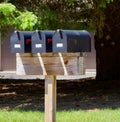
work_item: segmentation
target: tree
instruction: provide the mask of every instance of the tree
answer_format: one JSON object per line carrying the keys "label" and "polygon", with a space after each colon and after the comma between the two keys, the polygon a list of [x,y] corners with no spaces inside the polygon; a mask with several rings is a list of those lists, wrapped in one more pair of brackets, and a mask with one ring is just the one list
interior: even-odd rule
{"label": "tree", "polygon": [[34,12],[30,12],[26,10],[21,12],[21,11],[18,10],[13,4],[4,2],[2,3],[0,3],[0,31],[2,34],[2,38],[5,35],[6,31],[10,26],[15,27],[15,29],[27,30],[26,29],[32,30],[37,22],[37,16],[32,13]]}
{"label": "tree", "polygon": [[94,32],[95,34],[95,42],[96,56],[97,70],[97,74],[96,79],[101,80],[111,80],[120,79],[120,70],[119,72],[120,66],[120,57],[118,53],[120,52],[119,44],[120,44],[119,38],[120,36],[120,6],[120,0],[38,0],[40,1],[36,0],[33,1],[27,0],[23,2],[22,0],[8,0],[9,2],[13,4],[21,11],[32,11],[38,18],[36,29],[55,29],[59,28],[68,29],[86,29]]}
{"label": "tree", "polygon": [[[90,29],[95,32],[95,42],[96,56],[97,72],[96,79],[99,80],[120,80],[120,54],[119,56],[120,49],[119,44],[120,46],[120,40],[119,42],[120,34],[120,0],[84,0],[79,1],[75,0],[69,0],[69,3],[67,0],[68,5],[66,8],[66,6],[61,9],[56,4],[54,5],[57,6],[59,12],[61,10],[66,10],[67,16],[74,22],[82,22],[83,25],[85,24],[86,26],[82,26],[83,29]],[[80,8],[79,9],[78,11],[74,11],[78,9],[76,8]],[[47,4],[50,6],[50,3]],[[69,25],[73,25],[71,24],[69,23]],[[60,5],[63,6],[63,5],[64,4]],[[69,20],[68,17],[67,20]],[[80,25],[82,24],[80,23],[79,23]]]}
{"label": "tree", "polygon": [[8,27],[9,26],[13,24],[13,21],[15,17],[14,15],[16,8],[14,5],[10,4],[6,4],[2,3],[1,5],[0,3],[0,32],[2,32],[2,36],[3,35]]}
{"label": "tree", "polygon": [[95,39],[96,54],[97,70],[97,74],[96,78],[99,80],[120,80],[120,54],[119,56],[120,49],[119,44],[120,46],[120,39],[119,41],[120,33],[120,2],[119,0],[115,0],[109,4],[103,9],[104,17],[104,25],[101,30],[102,32],[102,36],[100,37],[98,33],[99,31],[96,32]]}
{"label": "tree", "polygon": [[[24,9],[31,10],[38,16],[39,20],[39,27],[38,25],[36,26],[40,28],[38,29],[55,29],[59,28],[76,29],[88,28],[87,25],[87,21],[86,23],[87,18],[85,16],[89,15],[88,14],[88,9],[90,9],[86,3],[81,1],[75,0],[53,0],[45,1],[47,0],[40,1],[36,0],[32,1],[26,0],[23,4],[22,0],[9,0],[9,2],[13,3],[17,8],[22,10]],[[92,4],[92,2],[89,2],[89,4]],[[84,20],[85,17],[85,22]],[[81,7],[81,11],[80,9]]]}
{"label": "tree", "polygon": [[[58,11],[62,10],[63,13],[65,12],[63,10],[67,10],[65,11],[67,14],[67,19],[65,20],[69,20],[69,16],[71,21],[72,19],[72,22],[81,22],[77,24],[84,25],[84,24],[87,26],[82,26],[82,29],[90,29],[94,31],[95,33],[95,42],[96,56],[97,72],[96,79],[99,80],[119,80],[120,78],[120,54],[119,56],[120,49],[119,44],[120,46],[119,36],[120,38],[120,0],[84,0],[79,1],[73,0],[69,0],[68,6],[66,4],[65,8],[62,2],[61,4],[62,9],[59,8],[60,2],[58,6],[53,2],[58,9],[59,7]],[[48,3],[49,7],[51,4],[52,3]],[[74,11],[78,9],[76,8],[80,8],[79,9],[78,11]],[[71,24],[69,23],[70,27],[72,24],[71,22]],[[74,25],[73,28],[75,27]]]}

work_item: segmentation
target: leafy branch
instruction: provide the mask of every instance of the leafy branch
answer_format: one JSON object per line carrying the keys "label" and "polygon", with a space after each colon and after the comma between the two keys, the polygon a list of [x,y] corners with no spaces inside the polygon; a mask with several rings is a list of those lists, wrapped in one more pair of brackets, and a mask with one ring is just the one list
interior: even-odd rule
{"label": "leafy branch", "polygon": [[14,5],[10,3],[7,3],[3,2],[5,3],[0,3],[0,32],[2,33],[2,37],[4,37],[7,29],[11,26],[15,28],[15,29],[26,30],[32,30],[36,24],[38,20],[37,16],[31,12],[27,11],[27,10],[22,12],[17,9]]}

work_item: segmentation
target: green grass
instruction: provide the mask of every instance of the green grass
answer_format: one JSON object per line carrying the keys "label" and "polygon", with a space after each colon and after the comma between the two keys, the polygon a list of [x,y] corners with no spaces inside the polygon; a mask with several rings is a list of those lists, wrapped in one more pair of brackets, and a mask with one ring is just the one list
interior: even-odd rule
{"label": "green grass", "polygon": [[103,109],[105,110],[101,110],[85,111],[76,111],[62,112],[58,112],[57,117],[57,122],[120,122],[120,109],[115,110],[107,109]]}
{"label": "green grass", "polygon": [[[77,111],[72,110],[68,111],[61,111],[57,112],[56,119],[57,121],[55,122],[120,122],[120,109],[114,109],[116,110],[108,109],[103,109],[101,110],[97,110],[85,111],[81,110]],[[0,110],[0,122],[44,122],[44,113],[42,112],[34,111],[36,112],[32,111],[19,111],[21,110],[8,111]]]}
{"label": "green grass", "polygon": [[20,110],[16,111],[18,110],[10,111],[2,111],[1,109],[0,114],[0,122],[43,122],[44,114],[41,112],[27,111],[18,111]]}

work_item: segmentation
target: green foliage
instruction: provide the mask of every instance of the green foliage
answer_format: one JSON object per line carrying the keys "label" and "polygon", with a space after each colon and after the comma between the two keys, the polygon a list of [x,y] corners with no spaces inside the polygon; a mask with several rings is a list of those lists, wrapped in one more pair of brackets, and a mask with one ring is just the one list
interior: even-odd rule
{"label": "green foliage", "polygon": [[57,18],[56,17],[56,13],[48,7],[47,6],[43,8],[41,12],[41,16],[39,17],[41,17],[41,21],[42,23],[40,28],[45,29],[51,29],[51,26],[54,24],[56,23],[54,23]]}
{"label": "green foliage", "polygon": [[68,5],[70,6],[74,6],[74,1],[76,0],[68,0]]}
{"label": "green foliage", "polygon": [[14,24],[16,28],[16,29],[25,30],[33,30],[33,28],[37,22],[37,16],[33,14],[33,12],[26,11],[24,12],[20,12],[20,15],[19,16],[15,18]]}
{"label": "green foliage", "polygon": [[[91,21],[89,24],[90,28],[94,28],[91,30],[94,30],[95,33],[97,29],[98,33],[98,34],[100,38],[104,35],[103,34],[102,29],[103,29],[105,25],[104,20],[105,22],[105,17],[103,11],[97,10],[95,12],[91,17],[92,20]],[[94,20],[94,21],[93,22],[93,20]]]}
{"label": "green foliage", "polygon": [[37,22],[35,26],[33,27],[36,29],[44,29],[42,30],[47,29],[54,29],[52,28],[51,28],[54,23],[55,26],[55,22],[57,18],[55,11],[54,11],[49,8],[50,7],[45,5],[43,6],[35,7],[37,8],[33,11],[37,17]]}
{"label": "green foliage", "polygon": [[10,3],[5,4],[7,3],[1,3],[0,6],[0,24],[1,28],[3,25],[4,27],[10,25],[12,25],[12,23],[15,17],[14,15],[16,11],[16,7]]}
{"label": "green foliage", "polygon": [[[81,29],[98,30],[101,36],[102,34],[102,27],[103,29],[105,22],[104,24],[105,19],[104,10],[107,6],[107,5],[111,3],[116,0],[66,0],[62,1],[64,0],[57,1],[59,0],[44,1],[46,0],[41,1],[35,0],[34,1],[26,0],[23,4],[23,1],[21,0],[7,0],[13,4],[8,3],[4,5],[7,6],[8,4],[10,8],[4,9],[3,6],[4,8],[3,4],[1,5],[0,14],[0,18],[2,18],[0,24],[1,25],[4,27],[9,25],[13,25],[16,29],[24,30],[43,29],[55,29],[59,28],[68,29]],[[17,8],[15,7],[16,5],[17,7]],[[11,4],[11,8],[10,6]]]}
{"label": "green foliage", "polygon": [[106,8],[107,4],[108,4],[114,1],[115,0],[100,0],[99,5],[98,3],[99,7]]}
{"label": "green foliage", "polygon": [[1,3],[0,6],[0,23],[2,33],[4,29],[5,30],[7,28],[9,27],[7,26],[13,26],[17,29],[26,30],[32,30],[37,22],[37,16],[31,12],[27,11],[27,10],[23,12],[20,12],[13,4],[9,3]]}
{"label": "green foliage", "polygon": [[3,2],[5,3],[0,3],[0,31],[2,34],[2,38],[4,37],[7,29],[11,26],[15,28],[15,29],[26,30],[32,30],[36,24],[38,20],[37,16],[31,12],[27,11],[27,10],[22,12],[18,10],[15,6],[16,5],[14,5],[10,3],[7,3]]}
{"label": "green foliage", "polygon": [[17,11],[15,6],[10,3],[1,3],[0,6],[0,31],[2,34],[2,41],[4,36],[5,36],[6,31],[9,27],[10,26],[14,25],[13,24],[13,20],[15,19],[16,10]]}
{"label": "green foliage", "polygon": [[[113,0],[106,0],[108,4],[109,3],[115,1]],[[119,1],[120,0],[118,0],[118,1]]]}

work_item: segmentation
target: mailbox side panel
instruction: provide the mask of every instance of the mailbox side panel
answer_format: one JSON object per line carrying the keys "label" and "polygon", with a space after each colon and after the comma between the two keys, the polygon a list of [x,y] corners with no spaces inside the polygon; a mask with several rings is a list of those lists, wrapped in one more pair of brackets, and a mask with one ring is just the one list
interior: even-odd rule
{"label": "mailbox side panel", "polygon": [[11,35],[10,40],[11,52],[14,53],[24,53],[25,52],[24,47],[24,40],[23,42],[24,39],[23,34],[19,32],[19,37],[18,34],[15,32]]}
{"label": "mailbox side panel", "polygon": [[65,31],[59,30],[61,31],[56,31],[53,37],[53,52],[67,52],[67,37],[65,33],[63,32]]}
{"label": "mailbox side panel", "polygon": [[45,34],[41,31],[37,31],[33,33],[32,38],[32,53],[46,52],[46,45]]}
{"label": "mailbox side panel", "polygon": [[68,52],[90,52],[91,50],[91,38],[88,32],[86,31],[76,31],[76,33],[70,34],[69,32],[68,37],[67,43],[68,47],[68,49],[67,47]]}

